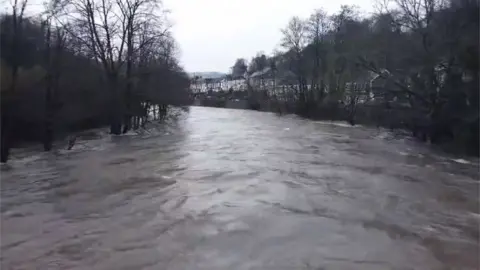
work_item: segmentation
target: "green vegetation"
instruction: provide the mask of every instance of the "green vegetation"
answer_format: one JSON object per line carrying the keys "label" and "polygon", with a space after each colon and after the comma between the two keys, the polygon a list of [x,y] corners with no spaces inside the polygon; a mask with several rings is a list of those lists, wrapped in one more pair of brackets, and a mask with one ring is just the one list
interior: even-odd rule
{"label": "green vegetation", "polygon": [[11,147],[22,141],[41,141],[46,151],[52,149],[53,135],[106,125],[110,125],[111,134],[120,134],[139,127],[141,122],[145,122],[148,109],[153,108],[164,114],[168,104],[176,105],[189,104],[189,77],[178,64],[175,42],[170,33],[168,20],[158,0],[68,0],[47,2],[43,13],[27,17],[28,0],[15,0],[10,13],[1,16],[1,161],[6,163]]}

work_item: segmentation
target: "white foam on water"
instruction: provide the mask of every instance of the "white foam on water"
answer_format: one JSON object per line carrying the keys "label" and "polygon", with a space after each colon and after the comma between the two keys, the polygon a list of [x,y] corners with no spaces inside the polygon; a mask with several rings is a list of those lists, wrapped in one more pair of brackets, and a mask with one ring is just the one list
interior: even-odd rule
{"label": "white foam on water", "polygon": [[351,124],[344,122],[326,121],[315,121],[315,123],[326,125],[331,125],[341,127],[351,128],[354,127],[363,127],[360,125],[356,125],[352,126]]}
{"label": "white foam on water", "polygon": [[123,136],[134,136],[138,135],[138,133],[134,131],[131,130],[129,131],[128,132],[123,134]]}
{"label": "white foam on water", "polygon": [[339,122],[334,122],[330,124],[341,127],[355,127],[351,125],[351,124]]}
{"label": "white foam on water", "polygon": [[35,155],[22,157],[20,158],[14,158],[12,161],[16,163],[28,163],[36,161],[41,159],[44,158],[44,155],[38,154]]}
{"label": "white foam on water", "polygon": [[464,164],[470,164],[472,163],[464,159],[453,159],[451,160],[457,163]]}
{"label": "white foam on water", "polygon": [[388,138],[389,134],[387,132],[383,132],[379,134],[375,137],[379,139],[384,139]]}
{"label": "white foam on water", "polygon": [[480,214],[472,212],[469,214],[475,219],[476,219],[480,220]]}

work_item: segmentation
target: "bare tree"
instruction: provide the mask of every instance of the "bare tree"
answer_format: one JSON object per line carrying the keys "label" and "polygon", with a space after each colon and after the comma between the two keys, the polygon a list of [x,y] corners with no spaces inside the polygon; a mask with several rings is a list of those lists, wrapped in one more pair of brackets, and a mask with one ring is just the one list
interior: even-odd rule
{"label": "bare tree", "polygon": [[311,15],[306,24],[307,38],[308,36],[309,41],[314,47],[314,65],[312,71],[312,80],[311,87],[316,89],[320,96],[320,99],[323,99],[325,87],[324,82],[324,78],[326,71],[326,50],[322,47],[325,37],[331,29],[331,22],[328,15],[325,11],[321,9],[317,9]]}
{"label": "bare tree", "polygon": [[11,145],[11,130],[10,116],[15,103],[14,102],[13,97],[16,91],[18,80],[18,73],[20,65],[20,61],[19,54],[20,44],[23,34],[23,26],[25,19],[25,11],[29,0],[14,0],[11,3],[12,17],[6,19],[12,25],[9,25],[9,34],[12,41],[9,52],[6,53],[10,55],[11,73],[11,80],[8,92],[2,100],[1,126],[0,161],[5,163],[8,159]]}
{"label": "bare tree", "polygon": [[111,121],[110,130],[112,134],[120,134],[122,125],[121,116],[122,107],[118,83],[120,69],[125,59],[124,51],[128,29],[127,28],[127,18],[118,14],[116,3],[112,0],[70,0],[68,7],[66,18],[70,23],[69,33],[90,50],[95,60],[99,62],[102,66],[108,83],[111,94],[110,123]]}
{"label": "bare tree", "polygon": [[[111,113],[111,125],[110,129],[112,134],[121,134],[123,121],[124,127],[123,132],[129,131],[131,124],[132,106],[130,102],[134,86],[133,77],[136,56],[143,47],[164,35],[167,31],[162,17],[158,15],[160,8],[160,2],[156,0],[69,0],[67,21],[72,22],[69,33],[84,45],[103,68],[108,83],[112,98]],[[126,84],[124,89],[120,84],[120,76],[125,77]],[[144,35],[148,32],[148,38],[139,38],[140,32]]]}
{"label": "bare tree", "polygon": [[[61,27],[54,27],[52,24],[54,18],[61,10],[65,3],[58,0],[54,0],[45,3],[45,11],[43,15],[42,26],[45,33],[45,60],[47,72],[46,74],[45,103],[44,135],[43,142],[44,150],[50,152],[54,138],[54,122],[55,112],[57,108],[56,94],[58,91],[58,84],[60,76],[60,67],[61,55],[63,51],[65,43],[65,33]],[[52,38],[52,30],[55,32]]]}
{"label": "bare tree", "polygon": [[[163,22],[159,17],[151,11],[153,10],[157,10],[160,3],[158,0],[117,0],[122,16],[127,19],[123,21],[126,25],[123,26],[127,31],[126,40],[127,51],[126,58],[126,69],[125,112],[123,133],[127,132],[131,127],[132,109],[131,99],[132,101],[133,83],[134,78],[132,77],[135,61],[135,53],[143,47],[148,45],[156,39],[159,39],[167,33],[168,27],[162,30]],[[139,33],[142,30],[142,39],[137,39],[139,44],[135,44],[135,38]],[[160,29],[160,31],[148,31],[150,26],[154,25],[156,23],[155,30]]]}
{"label": "bare tree", "polygon": [[305,102],[306,83],[306,79],[303,64],[302,57],[302,53],[307,43],[305,23],[304,21],[297,17],[292,17],[285,28],[281,30],[283,36],[281,42],[281,46],[287,50],[287,55],[289,52],[292,56],[293,68],[293,72],[296,73],[298,86],[295,90],[300,96],[300,101]]}
{"label": "bare tree", "polygon": [[307,43],[306,34],[305,22],[298,17],[292,17],[285,28],[281,30],[283,35],[281,43],[282,47],[288,50],[291,50],[297,54],[301,54],[301,52]]}
{"label": "bare tree", "polygon": [[[460,82],[458,72],[459,60],[458,56],[460,35],[462,28],[454,24],[453,10],[449,10],[448,1],[440,0],[385,0],[382,5],[383,10],[391,13],[396,12],[395,22],[405,34],[408,39],[410,49],[403,56],[408,62],[409,67],[406,72],[397,72],[388,78],[397,88],[387,90],[397,97],[406,96],[410,104],[413,117],[411,128],[415,134],[419,128],[424,129],[428,134],[421,135],[435,141],[437,136],[445,136],[441,133],[452,133],[450,126],[454,125],[449,123],[444,114],[446,104],[450,103],[451,92],[448,88],[453,86],[446,83]],[[385,77],[380,68],[372,63],[363,59],[359,62],[372,72]],[[420,127],[418,122],[418,118],[423,119]],[[456,86],[456,91],[462,91],[460,87]]]}
{"label": "bare tree", "polygon": [[[12,16],[11,21],[12,25],[11,29],[13,37],[13,43],[11,47],[11,55],[14,56],[18,55],[18,51],[20,47],[20,42],[23,33],[22,29],[25,18],[24,17],[25,10],[28,4],[28,0],[14,0],[11,6],[12,10]],[[10,92],[15,92],[17,84],[19,65],[20,67],[19,59],[16,57],[12,57],[12,79],[11,81]]]}

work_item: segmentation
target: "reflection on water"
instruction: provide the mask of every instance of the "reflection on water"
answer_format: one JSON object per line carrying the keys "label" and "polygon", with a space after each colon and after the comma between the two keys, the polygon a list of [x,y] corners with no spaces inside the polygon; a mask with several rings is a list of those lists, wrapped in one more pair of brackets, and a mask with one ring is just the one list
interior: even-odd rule
{"label": "reflection on water", "polygon": [[293,116],[279,117],[272,114],[247,111],[194,107],[188,112],[180,112],[166,124],[143,133],[114,137],[104,134],[80,138],[72,151],[58,150],[52,153],[44,153],[31,149],[18,152],[10,164],[2,167],[1,205],[2,231],[1,269],[477,269],[479,245],[478,184],[478,161],[448,157],[434,152],[425,146],[380,130],[304,120]]}

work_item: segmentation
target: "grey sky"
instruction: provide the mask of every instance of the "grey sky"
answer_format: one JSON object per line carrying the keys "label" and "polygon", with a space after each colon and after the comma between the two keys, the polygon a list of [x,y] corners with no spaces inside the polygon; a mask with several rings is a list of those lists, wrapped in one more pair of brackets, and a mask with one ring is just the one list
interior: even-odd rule
{"label": "grey sky", "polygon": [[[372,12],[375,0],[162,0],[165,7],[171,11],[169,17],[173,24],[172,32],[180,47],[181,64],[189,72],[211,71],[228,72],[236,59],[241,57],[249,59],[262,50],[265,54],[271,54],[275,49],[279,49],[279,43],[281,39],[280,29],[284,27],[292,16],[298,16],[306,19],[315,9],[322,8],[330,14],[337,12],[341,5],[358,5],[363,12]],[[29,4],[27,8],[27,13],[38,14],[42,9],[42,3],[46,0],[28,0]],[[8,2],[13,0],[0,1],[2,12],[10,9]]]}
{"label": "grey sky", "polygon": [[249,59],[260,50],[268,54],[278,47],[281,37],[280,29],[284,27],[292,16],[307,18],[315,9],[322,8],[331,14],[339,10],[341,4],[358,5],[362,11],[369,12],[373,10],[373,0],[164,0],[165,7],[171,10],[170,17],[174,24],[173,31],[175,37],[180,46],[181,54],[181,62],[188,72],[211,71],[227,72],[237,58],[242,57]]}

